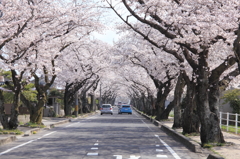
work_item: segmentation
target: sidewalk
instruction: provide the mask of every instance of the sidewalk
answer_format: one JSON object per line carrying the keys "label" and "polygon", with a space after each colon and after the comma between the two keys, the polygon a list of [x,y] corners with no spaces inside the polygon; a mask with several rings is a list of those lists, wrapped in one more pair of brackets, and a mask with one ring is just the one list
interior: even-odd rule
{"label": "sidewalk", "polygon": [[[227,146],[222,146],[214,147],[212,148],[213,152],[217,153],[218,154],[224,158],[227,159],[239,159],[240,157],[240,136],[230,133],[226,132],[222,132],[225,140],[228,143],[233,143],[233,145]],[[172,128],[173,124],[173,119],[168,120],[170,121],[161,121],[162,124],[168,126],[170,128]],[[189,136],[190,139],[198,143],[201,143],[200,138],[200,136]],[[182,129],[176,129],[177,132],[182,133]]]}
{"label": "sidewalk", "polygon": [[99,113],[97,111],[92,113],[91,113],[83,115],[84,116],[80,116],[77,118],[63,118],[47,117],[43,117],[42,122],[44,124],[45,128],[35,128],[25,127],[19,126],[18,129],[19,130],[23,132],[23,134],[21,135],[7,134],[9,135],[1,134],[0,137],[0,146],[16,140],[19,138],[29,136],[33,134],[33,132],[36,132],[41,131],[45,129],[50,129],[58,125],[66,123],[71,122],[71,120],[73,120],[88,117],[86,116],[97,114],[95,113]]}

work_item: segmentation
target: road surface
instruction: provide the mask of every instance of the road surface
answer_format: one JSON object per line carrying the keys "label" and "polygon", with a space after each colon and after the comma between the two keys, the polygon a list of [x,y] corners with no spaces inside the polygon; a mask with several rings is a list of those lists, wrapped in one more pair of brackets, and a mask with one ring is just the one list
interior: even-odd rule
{"label": "road surface", "polygon": [[26,137],[22,137],[16,141],[2,146],[0,146],[0,159],[19,159],[21,158],[26,159],[71,159],[167,159],[200,159],[201,157],[197,154],[190,151],[181,144],[173,139],[163,132],[157,127],[141,116],[134,111],[132,115],[126,114],[117,114],[117,107],[114,107],[114,115],[106,114],[102,115],[98,114],[82,119],[77,119],[69,123],[58,126],[49,130],[45,130],[33,135]]}

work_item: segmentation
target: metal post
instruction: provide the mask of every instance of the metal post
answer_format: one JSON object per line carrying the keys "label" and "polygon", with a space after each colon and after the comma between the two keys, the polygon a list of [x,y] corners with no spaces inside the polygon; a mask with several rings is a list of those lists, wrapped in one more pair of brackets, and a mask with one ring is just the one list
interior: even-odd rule
{"label": "metal post", "polygon": [[78,92],[76,92],[75,95],[75,116],[78,117]]}
{"label": "metal post", "polygon": [[100,95],[99,104],[100,108],[102,104],[102,100],[101,89],[101,82],[100,84]]}
{"label": "metal post", "polygon": [[235,121],[235,133],[238,134],[238,114],[236,112],[235,116],[236,114]]}
{"label": "metal post", "polygon": [[229,122],[229,112],[227,112],[227,130],[228,132]]}

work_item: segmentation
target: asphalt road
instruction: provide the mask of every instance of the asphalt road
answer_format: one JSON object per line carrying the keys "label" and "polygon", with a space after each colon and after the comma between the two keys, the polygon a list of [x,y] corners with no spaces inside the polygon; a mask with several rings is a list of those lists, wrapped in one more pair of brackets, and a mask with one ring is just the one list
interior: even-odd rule
{"label": "asphalt road", "polygon": [[22,158],[27,159],[33,158],[36,159],[49,159],[53,158],[64,159],[159,159],[163,158],[172,159],[200,159],[201,157],[197,154],[190,151],[178,142],[175,141],[157,127],[135,112],[131,115],[127,114],[117,114],[117,108],[114,108],[114,115],[106,114],[102,115],[98,114],[84,119],[76,119],[70,123],[64,124],[49,130],[42,131],[37,134],[26,137],[23,137],[14,142],[1,146],[0,147],[0,159],[18,159]]}

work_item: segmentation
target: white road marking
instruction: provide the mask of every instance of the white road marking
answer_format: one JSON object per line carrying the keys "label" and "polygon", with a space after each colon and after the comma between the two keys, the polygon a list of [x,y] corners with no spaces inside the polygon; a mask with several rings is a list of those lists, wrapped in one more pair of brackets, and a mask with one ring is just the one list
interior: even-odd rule
{"label": "white road marking", "polygon": [[159,147],[161,145],[156,145],[156,147]]}
{"label": "white road marking", "polygon": [[54,132],[53,132],[43,135],[43,137],[50,135],[56,132],[55,130]]}
{"label": "white road marking", "polygon": [[158,152],[162,152],[164,150],[158,149],[155,150]]}
{"label": "white road marking", "polygon": [[98,156],[98,153],[87,153],[88,156]]}
{"label": "white road marking", "polygon": [[41,137],[34,140],[31,140],[27,142],[14,147],[9,149],[5,151],[0,153],[0,156],[13,150],[28,144],[38,140],[39,139],[40,139],[44,137],[52,134],[56,132],[56,131],[49,133],[44,135]]}
{"label": "white road marking", "polygon": [[75,123],[71,124],[64,127],[67,127],[71,126],[77,123]]}
{"label": "white road marking", "polygon": [[5,151],[0,153],[0,155],[2,155],[11,151],[18,148],[28,144],[34,141],[35,140],[31,140],[27,142],[22,144],[9,149]]}
{"label": "white road marking", "polygon": [[157,155],[157,157],[162,158],[169,158],[165,155]]}
{"label": "white road marking", "polygon": [[153,131],[145,122],[141,119],[142,122],[152,131]]}
{"label": "white road marking", "polygon": [[96,145],[98,145],[98,143],[93,144]]}
{"label": "white road marking", "polygon": [[130,155],[130,158],[128,159],[139,159],[141,156]]}
{"label": "white road marking", "polygon": [[112,155],[116,157],[116,159],[122,159],[122,155]]}
{"label": "white road marking", "polygon": [[155,135],[155,137],[156,137],[160,140],[161,144],[162,142],[163,144],[169,151],[176,159],[181,159],[171,147],[167,145],[164,141],[160,139],[158,135]]}
{"label": "white road marking", "polygon": [[90,149],[94,150],[99,149],[97,147],[93,147]]}

